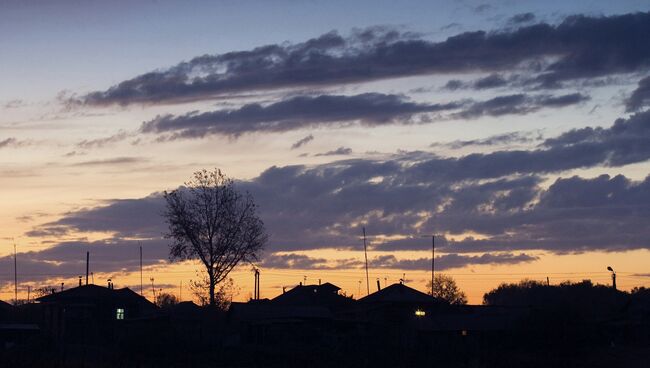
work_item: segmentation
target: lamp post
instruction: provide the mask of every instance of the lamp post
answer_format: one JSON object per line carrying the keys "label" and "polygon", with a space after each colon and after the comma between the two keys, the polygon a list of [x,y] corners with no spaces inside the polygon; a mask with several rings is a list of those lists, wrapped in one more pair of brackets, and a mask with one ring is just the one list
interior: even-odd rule
{"label": "lamp post", "polygon": [[607,270],[611,272],[612,282],[612,286],[614,290],[617,290],[616,281],[616,274],[612,267],[608,265]]}

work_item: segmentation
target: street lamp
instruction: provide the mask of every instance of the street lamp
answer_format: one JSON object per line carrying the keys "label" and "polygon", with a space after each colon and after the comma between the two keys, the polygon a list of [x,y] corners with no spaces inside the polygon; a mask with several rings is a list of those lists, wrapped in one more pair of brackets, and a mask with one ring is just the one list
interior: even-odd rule
{"label": "street lamp", "polygon": [[612,286],[614,290],[617,290],[616,283],[616,274],[612,267],[610,266],[608,266],[607,269],[609,271],[613,274],[611,274],[612,280]]}

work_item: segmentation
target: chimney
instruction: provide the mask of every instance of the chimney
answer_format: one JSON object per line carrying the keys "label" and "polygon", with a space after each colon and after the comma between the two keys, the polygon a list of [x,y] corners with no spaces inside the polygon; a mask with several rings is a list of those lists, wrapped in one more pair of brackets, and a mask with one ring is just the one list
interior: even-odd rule
{"label": "chimney", "polygon": [[82,286],[82,276],[79,276],[79,286]]}
{"label": "chimney", "polygon": [[380,291],[381,290],[380,281],[378,277],[376,281],[377,285],[377,291]]}
{"label": "chimney", "polygon": [[283,286],[282,288],[283,294],[286,292],[286,287]]}

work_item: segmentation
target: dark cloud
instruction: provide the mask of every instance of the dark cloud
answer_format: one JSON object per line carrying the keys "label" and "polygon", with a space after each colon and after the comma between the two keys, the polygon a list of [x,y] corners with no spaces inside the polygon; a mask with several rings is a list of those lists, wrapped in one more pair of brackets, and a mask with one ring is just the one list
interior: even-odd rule
{"label": "dark cloud", "polygon": [[292,150],[295,149],[299,148],[310,142],[314,139],[314,136],[312,134],[308,134],[310,135],[304,137],[292,144],[291,148]]}
{"label": "dark cloud", "polygon": [[[650,110],[632,115],[627,119],[617,119],[611,128],[593,128],[589,127],[572,130],[555,138],[547,139],[543,144],[552,151],[573,150],[582,156],[581,160],[598,160],[608,166],[620,166],[632,163],[646,161],[650,156],[650,148],[647,144],[650,140]],[[588,154],[590,150],[594,155]]]}
{"label": "dark cloud", "polygon": [[449,90],[454,91],[459,89],[464,88],[465,84],[460,80],[455,79],[453,80],[449,80],[445,85],[443,88]]}
{"label": "dark cloud", "polygon": [[[162,239],[134,241],[118,239],[99,241],[73,241],[59,243],[46,250],[25,252],[17,255],[19,278],[21,282],[29,281],[38,283],[57,278],[68,279],[85,274],[86,251],[90,251],[90,271],[96,273],[110,273],[133,272],[139,268],[139,246],[143,246],[143,266],[149,266],[159,264],[168,258],[168,243]],[[0,269],[13,269],[13,255],[0,257]],[[4,277],[0,274],[0,286],[13,282],[13,278]],[[102,284],[106,281],[95,279],[96,283]],[[119,277],[115,282],[119,285]]]}
{"label": "dark cloud", "polygon": [[[538,24],[493,32],[478,31],[462,33],[440,42],[432,42],[412,34],[402,34],[394,30],[379,27],[355,32],[347,37],[331,32],[299,44],[279,44],[263,46],[247,51],[239,51],[216,55],[203,55],[165,70],[150,72],[122,82],[104,91],[96,91],[81,97],[78,103],[93,105],[121,104],[126,105],[137,103],[150,104],[209,99],[242,91],[263,90],[297,87],[336,85],[415,75],[509,71],[518,68],[525,68],[527,61],[536,66],[528,71],[540,74],[529,82],[542,87],[557,87],[565,81],[646,70],[650,64],[650,46],[646,38],[650,31],[650,13],[635,13],[605,17],[575,16],[569,17],[557,25]],[[547,57],[555,59],[548,66],[538,61]]]}
{"label": "dark cloud", "polygon": [[[351,259],[328,260],[324,258],[316,258],[300,254],[290,253],[288,254],[270,254],[265,256],[260,266],[267,268],[288,269],[323,269],[327,270],[342,269],[361,269],[365,266],[361,259]],[[505,264],[513,264],[536,261],[538,257],[525,254],[496,253],[494,254],[483,254],[479,256],[472,256],[451,254],[435,257],[436,269],[440,271],[474,265],[481,265],[490,264],[494,265]],[[387,255],[371,258],[369,262],[370,268],[412,270],[431,270],[431,258],[405,259],[399,259],[393,255]]]}
{"label": "dark cloud", "polygon": [[453,117],[465,119],[472,119],[484,116],[498,116],[514,114],[521,115],[531,113],[543,108],[559,108],[588,101],[589,97],[579,93],[573,93],[559,96],[517,94],[495,97],[488,100],[471,104],[459,112],[452,114]]}
{"label": "dark cloud", "polygon": [[159,192],[146,197],[137,199],[120,199],[110,200],[104,205],[78,210],[64,214],[60,220],[40,225],[26,235],[31,236],[63,235],[73,232],[102,232],[113,233],[116,238],[160,238],[166,229],[165,225],[161,220],[161,215],[164,210],[164,200]]}
{"label": "dark cloud", "polygon": [[498,74],[491,74],[474,82],[474,89],[487,89],[505,86],[507,82],[505,78]]}
{"label": "dark cloud", "polygon": [[64,157],[69,157],[82,156],[87,155],[87,152],[72,150],[74,151],[67,152],[67,153],[62,156]]}
{"label": "dark cloud", "polygon": [[509,23],[514,24],[518,24],[527,23],[531,22],[535,20],[535,16],[533,13],[527,12],[529,13],[523,13],[517,14],[511,17],[508,21]]}
{"label": "dark cloud", "polygon": [[329,264],[327,259],[323,258],[315,258],[304,255],[291,253],[292,254],[270,254],[263,257],[262,262],[258,265],[265,268],[292,269],[333,269],[334,267]]}
{"label": "dark cloud", "polygon": [[440,30],[445,31],[445,30],[458,29],[462,28],[461,24],[454,22],[441,27]]}
{"label": "dark cloud", "polygon": [[363,125],[372,126],[398,123],[409,123],[411,118],[418,114],[455,109],[461,106],[461,103],[438,104],[422,104],[408,101],[399,96],[373,93],[350,96],[336,95],[304,96],[294,97],[265,106],[257,104],[248,104],[234,110],[220,110],[202,113],[194,112],[180,116],[164,115],[143,124],[141,130],[145,133],[172,133],[179,137],[197,138],[210,134],[221,134],[235,137],[245,133],[258,132],[282,132],[297,129],[329,125],[339,126],[358,121]]}
{"label": "dark cloud", "polygon": [[487,249],[546,249],[558,252],[596,250],[596,249],[609,251],[650,248],[650,244],[647,240],[650,233],[646,225],[650,217],[650,177],[641,182],[633,182],[621,175],[614,177],[605,175],[592,179],[574,177],[565,179],[559,178],[549,189],[539,193],[540,198],[539,202],[530,207],[507,212],[483,213],[465,211],[456,215],[437,218],[445,228],[453,228],[457,231],[468,227],[460,222],[473,223],[469,227],[491,235],[484,239],[467,239],[455,242],[449,242],[449,249],[460,251],[479,251]]}
{"label": "dark cloud", "polygon": [[[518,254],[504,253],[486,254],[478,256],[472,256],[453,254],[449,254],[436,257],[435,262],[436,270],[441,271],[475,265],[484,265],[488,264],[492,265],[515,264],[536,261],[538,257],[522,253]],[[408,270],[431,270],[431,258],[407,259],[398,259],[392,255],[387,255],[374,258],[370,261],[370,265],[374,268],[386,268]]]}
{"label": "dark cloud", "polygon": [[637,111],[643,107],[650,105],[650,76],[648,76],[639,81],[638,86],[633,92],[631,96],[627,99],[626,104],[626,111],[631,112]]}
{"label": "dark cloud", "polygon": [[88,150],[96,148],[101,148],[107,145],[113,144],[124,140],[134,135],[125,131],[120,131],[113,135],[108,137],[89,140],[83,140],[77,143],[76,145],[78,148]]}
{"label": "dark cloud", "polygon": [[315,154],[314,156],[325,156],[344,155],[348,155],[352,154],[352,149],[347,147],[340,147],[335,150],[332,150],[327,152]]}
{"label": "dark cloud", "polygon": [[32,144],[32,142],[24,140],[19,140],[13,137],[12,137],[1,140],[0,141],[0,149],[5,148],[16,148],[28,146]]}
{"label": "dark cloud", "polygon": [[[465,82],[457,79],[450,80],[441,88],[444,90],[455,91],[463,89],[469,89],[480,90],[496,88],[501,87],[508,85],[508,81],[503,75],[496,73],[492,73],[485,76],[472,81]],[[420,91],[415,92],[425,92],[425,90]]]}
{"label": "dark cloud", "polygon": [[496,135],[481,139],[465,140],[461,140],[445,143],[432,143],[429,147],[444,147],[452,149],[459,149],[471,146],[492,146],[518,144],[529,144],[543,139],[540,132],[512,132],[508,133]]}
{"label": "dark cloud", "polygon": [[[407,100],[400,96],[375,93],[368,93],[351,96],[335,95],[303,96],[294,97],[264,106],[255,103],[245,105],[239,108],[200,113],[195,111],[179,116],[167,115],[158,117],[142,124],[141,133],[169,134],[165,139],[190,138],[200,138],[212,134],[236,137],[246,133],[263,132],[282,132],[299,129],[327,126],[338,127],[360,124],[366,126],[377,126],[395,124],[429,123],[447,118],[464,119],[473,119],[483,116],[499,116],[511,114],[523,115],[537,111],[543,108],[559,108],[586,101],[590,97],[577,93],[557,96],[517,94],[496,97],[485,101],[476,101],[469,100],[438,104],[415,103]],[[435,118],[431,117],[432,112],[439,115]]]}
{"label": "dark cloud", "polygon": [[6,102],[2,105],[4,109],[11,109],[20,108],[26,106],[26,102],[20,99],[15,99]]}
{"label": "dark cloud", "polygon": [[146,159],[138,157],[115,157],[117,158],[104,159],[92,160],[75,163],[70,166],[100,166],[117,165],[134,164],[148,161]]}

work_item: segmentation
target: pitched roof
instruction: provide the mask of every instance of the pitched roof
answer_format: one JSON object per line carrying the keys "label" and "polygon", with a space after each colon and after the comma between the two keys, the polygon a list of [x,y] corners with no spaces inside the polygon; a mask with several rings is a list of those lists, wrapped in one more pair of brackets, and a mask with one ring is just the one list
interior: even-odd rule
{"label": "pitched roof", "polygon": [[145,304],[153,307],[153,303],[128,288],[116,289],[112,289],[92,284],[90,285],[84,285],[52,294],[46,295],[36,299],[38,301],[42,303],[63,302],[84,302],[93,301],[100,302],[109,300],[122,303],[135,304]]}
{"label": "pitched roof", "polygon": [[270,303],[277,305],[308,306],[338,306],[350,302],[348,298],[338,294],[339,287],[330,283],[325,283],[321,285],[299,285],[288,291],[272,299]]}
{"label": "pitched roof", "polygon": [[441,303],[442,301],[427,294],[426,294],[400,283],[396,283],[360,299],[359,302],[368,303],[386,302],[393,303]]}
{"label": "pitched roof", "polygon": [[0,310],[5,310],[12,309],[13,307],[12,305],[1,300],[0,301]]}

